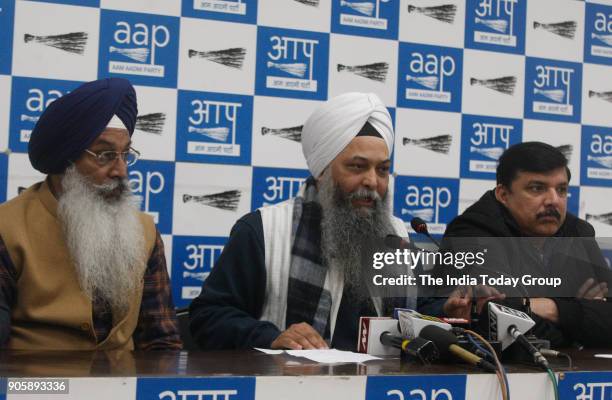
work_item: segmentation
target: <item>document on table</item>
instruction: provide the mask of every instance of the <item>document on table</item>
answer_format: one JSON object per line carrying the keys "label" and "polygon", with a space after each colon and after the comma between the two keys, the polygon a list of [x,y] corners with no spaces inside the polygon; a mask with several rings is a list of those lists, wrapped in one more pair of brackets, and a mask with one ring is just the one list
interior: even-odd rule
{"label": "document on table", "polygon": [[285,353],[292,356],[299,357],[303,357],[315,362],[327,364],[336,363],[359,363],[367,361],[381,359],[378,357],[366,354],[347,351],[343,351],[335,349],[315,350],[277,350],[254,348],[257,350],[269,354],[280,354]]}

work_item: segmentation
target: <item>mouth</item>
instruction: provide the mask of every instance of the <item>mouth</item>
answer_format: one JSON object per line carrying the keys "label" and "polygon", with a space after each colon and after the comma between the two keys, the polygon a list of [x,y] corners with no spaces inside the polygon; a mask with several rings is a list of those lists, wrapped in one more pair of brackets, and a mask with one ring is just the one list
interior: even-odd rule
{"label": "mouth", "polygon": [[374,207],[374,200],[370,198],[365,198],[367,199],[356,199],[352,200],[352,202],[353,206],[357,208],[362,207],[367,207],[371,208]]}

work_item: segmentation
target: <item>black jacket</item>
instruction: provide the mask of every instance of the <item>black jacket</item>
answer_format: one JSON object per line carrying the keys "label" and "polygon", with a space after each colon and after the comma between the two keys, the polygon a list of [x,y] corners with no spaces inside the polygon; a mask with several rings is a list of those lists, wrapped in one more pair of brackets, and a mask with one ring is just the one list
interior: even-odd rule
{"label": "black jacket", "polygon": [[542,252],[527,243],[529,239],[523,238],[516,222],[506,207],[496,200],[493,190],[487,192],[461,215],[457,217],[447,226],[442,245],[443,249],[457,250],[456,244],[465,242],[462,238],[468,237],[509,238],[494,242],[500,247],[488,253],[486,259],[486,268],[518,278],[528,274],[534,277],[562,277],[562,287],[553,290],[549,288],[526,286],[519,288],[513,293],[505,292],[509,296],[549,297],[555,301],[559,312],[559,323],[555,324],[534,316],[537,323],[534,332],[539,337],[550,340],[554,346],[562,346],[577,342],[588,346],[612,346],[612,298],[607,301],[579,299],[574,297],[581,285],[589,278],[608,282],[608,287],[612,290],[612,276],[605,262],[598,245],[594,238],[594,229],[589,223],[569,213],[555,237],[547,240]]}

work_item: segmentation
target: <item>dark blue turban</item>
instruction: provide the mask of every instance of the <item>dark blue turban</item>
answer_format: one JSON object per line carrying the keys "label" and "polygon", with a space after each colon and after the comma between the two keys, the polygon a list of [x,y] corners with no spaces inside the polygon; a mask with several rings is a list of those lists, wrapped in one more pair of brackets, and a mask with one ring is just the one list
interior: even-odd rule
{"label": "dark blue turban", "polygon": [[128,80],[120,78],[107,78],[83,84],[68,94],[52,102],[43,113],[32,132],[28,147],[29,158],[33,167],[44,174],[53,174],[62,173],[71,161],[78,159],[84,150],[88,148],[105,129],[113,115],[117,115],[127,128],[131,137],[134,130],[137,114],[137,103],[135,90]]}

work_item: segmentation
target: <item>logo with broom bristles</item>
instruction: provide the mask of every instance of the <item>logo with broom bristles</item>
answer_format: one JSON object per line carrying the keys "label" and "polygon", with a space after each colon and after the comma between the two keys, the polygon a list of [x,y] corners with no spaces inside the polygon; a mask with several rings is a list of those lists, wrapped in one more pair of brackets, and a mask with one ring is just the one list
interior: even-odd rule
{"label": "logo with broom bristles", "polygon": [[534,21],[533,26],[535,30],[539,29],[567,39],[574,39],[575,34],[577,26],[577,21],[567,21],[552,23],[545,23]]}
{"label": "logo with broom bristles", "polygon": [[268,72],[266,79],[266,87],[273,89],[293,90],[311,92],[317,92],[318,87],[318,83],[314,76],[314,65],[318,40],[287,36],[273,35],[269,38],[270,50],[266,53],[268,61],[264,64]]}
{"label": "logo with broom bristles", "polygon": [[527,96],[532,102],[531,107],[527,107],[526,113],[543,114],[547,114],[556,116],[578,118],[578,113],[574,106],[579,97],[579,91],[576,86],[579,86],[580,74],[580,70],[567,65],[569,63],[555,63],[545,60],[528,60],[527,72],[528,80],[533,85],[527,89]]}
{"label": "logo with broom bristles", "polygon": [[242,193],[238,190],[228,190],[222,192],[203,195],[199,195],[183,194],[182,199],[183,203],[195,203],[215,208],[222,210],[235,212],[238,208]]}
{"label": "logo with broom bristles", "polygon": [[188,49],[188,57],[191,58],[195,57],[217,63],[231,68],[242,69],[243,64],[246,54],[246,48],[230,48],[226,49],[209,51],[199,51],[192,49]]}
{"label": "logo with broom bristles", "polygon": [[[519,42],[519,33],[523,33],[524,28],[525,0],[489,0],[487,1],[474,2],[475,6],[470,8],[466,23],[468,24],[470,33],[466,33],[468,41],[477,44],[500,46],[509,49],[508,51],[514,52],[518,48]],[[520,45],[523,46],[521,38]]]}
{"label": "logo with broom bristles", "polygon": [[493,178],[496,172],[497,164],[500,157],[510,146],[521,141],[521,121],[512,119],[465,115],[462,123],[461,148],[461,176],[468,178]]}
{"label": "logo with broom bristles", "polygon": [[389,68],[389,64],[385,62],[379,62],[375,63],[361,65],[349,65],[337,64],[337,72],[345,72],[360,76],[364,78],[380,82],[385,82]]}
{"label": "logo with broom bristles", "polygon": [[586,178],[591,179],[604,180],[608,181],[612,180],[612,133],[608,133],[601,128],[593,127],[584,127],[582,148],[583,148],[582,160],[586,169]]}
{"label": "logo with broom bristles", "polygon": [[[176,73],[174,64],[177,57],[175,52],[177,45],[176,40],[178,28],[178,21],[170,17],[159,16],[154,19],[146,14],[131,14],[105,10],[102,12],[100,50],[100,63],[108,63],[99,67],[107,73],[154,78],[174,79]],[[172,59],[167,62],[162,61]]]}
{"label": "logo with broom bristles", "polygon": [[585,33],[585,62],[595,62],[599,63],[612,64],[612,13],[609,6],[592,4],[586,4]]}
{"label": "logo with broom bristles", "polygon": [[456,14],[457,10],[457,6],[454,4],[447,4],[435,6],[427,6],[421,7],[409,4],[407,9],[409,13],[421,14],[444,23],[453,24]]}
{"label": "logo with broom bristles", "polygon": [[187,128],[187,133],[190,139],[187,143],[187,152],[190,154],[209,155],[219,155],[239,157],[241,153],[240,146],[236,140],[237,131],[238,113],[243,104],[234,102],[209,100],[194,99],[191,103],[193,110],[193,115],[189,117],[189,124]]}
{"label": "logo with broom bristles", "polygon": [[79,55],[83,55],[87,46],[88,34],[85,32],[71,32],[71,33],[52,35],[43,35],[41,36],[29,34],[28,33],[24,34],[24,43],[35,43],[55,48],[65,52]]}

